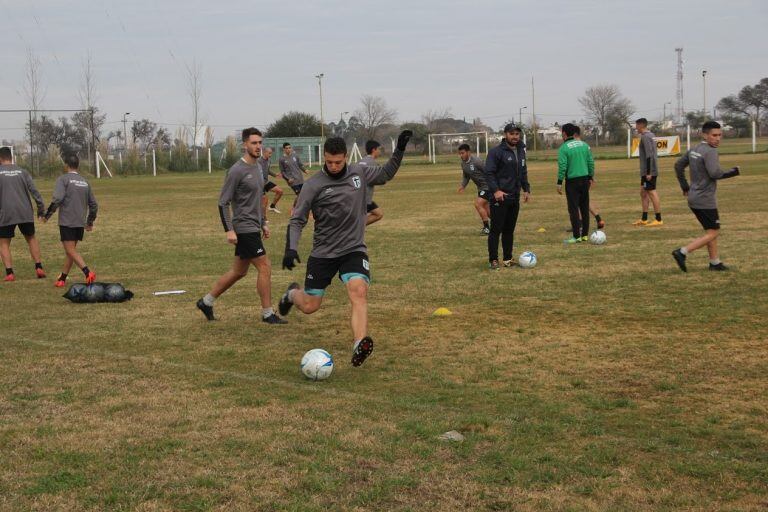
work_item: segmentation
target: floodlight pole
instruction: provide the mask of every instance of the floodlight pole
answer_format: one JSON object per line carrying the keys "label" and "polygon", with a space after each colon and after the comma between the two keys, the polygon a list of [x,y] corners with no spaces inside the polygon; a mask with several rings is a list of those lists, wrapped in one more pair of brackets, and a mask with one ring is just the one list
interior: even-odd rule
{"label": "floodlight pole", "polygon": [[519,112],[517,124],[522,125],[522,111],[523,109],[527,109],[527,106],[522,106],[520,107],[519,108]]}
{"label": "floodlight pole", "polygon": [[534,79],[533,75],[531,80],[532,92],[532,130],[534,151],[538,150],[537,149],[537,141],[535,111],[535,92]]}
{"label": "floodlight pole", "polygon": [[322,83],[322,79],[324,76],[324,72],[319,74],[314,77],[317,78],[319,87],[320,105],[320,111],[321,133],[321,143],[324,138],[324,121],[323,102]]}
{"label": "floodlight pole", "polygon": [[707,70],[703,70],[702,72],[703,86],[703,108],[702,113],[705,117],[707,113],[706,102],[706,80]]}
{"label": "floodlight pole", "polygon": [[124,113],[122,121],[124,126],[124,133],[123,131],[124,139],[124,150],[127,150],[127,115],[130,115],[130,112],[125,112],[127,113]]}

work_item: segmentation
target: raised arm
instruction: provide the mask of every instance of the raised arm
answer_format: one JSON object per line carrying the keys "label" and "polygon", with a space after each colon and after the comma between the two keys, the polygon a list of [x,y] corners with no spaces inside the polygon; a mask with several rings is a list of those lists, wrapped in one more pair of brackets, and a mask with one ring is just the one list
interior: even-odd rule
{"label": "raised arm", "polygon": [[366,166],[364,171],[366,178],[367,185],[382,185],[393,178],[397,172],[401,164],[407,144],[412,135],[412,131],[408,130],[404,130],[398,137],[396,149],[393,153],[389,161],[383,166]]}
{"label": "raised arm", "polygon": [[721,170],[719,163],[719,157],[715,151],[709,151],[704,157],[705,168],[708,174],[712,179],[717,180],[730,178],[739,175],[739,168],[735,167],[727,171]]}
{"label": "raised arm", "polygon": [[675,162],[674,167],[675,171],[678,181],[683,192],[686,193],[689,191],[690,187],[685,175],[685,169],[689,166],[690,160],[689,151],[687,151]]}

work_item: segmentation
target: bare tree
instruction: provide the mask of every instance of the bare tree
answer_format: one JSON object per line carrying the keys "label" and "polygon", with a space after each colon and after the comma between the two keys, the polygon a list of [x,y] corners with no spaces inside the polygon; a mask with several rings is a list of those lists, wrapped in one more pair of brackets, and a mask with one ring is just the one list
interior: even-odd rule
{"label": "bare tree", "polygon": [[599,134],[604,134],[610,126],[618,121],[626,122],[633,109],[631,102],[622,96],[618,86],[608,84],[589,87],[582,96],[578,100],[589,120],[593,122],[599,131],[595,143],[599,145]]}
{"label": "bare tree", "polygon": [[26,58],[26,66],[24,86],[24,91],[27,101],[28,107],[32,110],[36,110],[40,109],[45,98],[46,92],[42,82],[42,68],[40,59],[36,55],[31,47],[27,47]]}
{"label": "bare tree", "polygon": [[442,107],[444,108],[430,109],[422,115],[422,122],[427,128],[429,132],[433,132],[439,129],[439,123],[441,120],[450,119],[453,117],[453,113],[449,107]]}
{"label": "bare tree", "polygon": [[82,64],[82,73],[79,91],[78,92],[81,105],[82,108],[87,110],[94,108],[97,100],[96,81],[93,69],[92,56],[89,50]]}
{"label": "bare tree", "polygon": [[192,122],[193,126],[192,133],[192,145],[196,144],[199,129],[202,122],[201,113],[202,76],[200,67],[195,59],[193,59],[191,66],[187,66],[187,90],[191,104],[192,110]]}
{"label": "bare tree", "polygon": [[93,68],[93,61],[91,53],[88,52],[82,64],[82,72],[80,85],[78,93],[82,109],[90,111],[88,112],[79,112],[73,115],[73,120],[76,126],[88,133],[87,142],[86,146],[89,156],[91,153],[91,141],[99,138],[100,132],[106,117],[105,115],[99,115],[96,103],[98,99],[96,87],[96,80]]}
{"label": "bare tree", "polygon": [[362,125],[365,135],[370,139],[375,138],[377,132],[382,125],[395,123],[398,112],[395,109],[389,108],[384,98],[367,95],[361,96],[361,106],[354,112],[354,116]]}

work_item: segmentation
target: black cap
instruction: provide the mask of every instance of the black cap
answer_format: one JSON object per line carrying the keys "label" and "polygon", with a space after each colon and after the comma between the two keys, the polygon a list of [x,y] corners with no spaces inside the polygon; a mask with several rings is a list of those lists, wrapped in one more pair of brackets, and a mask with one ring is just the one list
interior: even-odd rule
{"label": "black cap", "polygon": [[507,133],[511,133],[515,131],[520,132],[522,132],[521,128],[517,125],[514,123],[508,123],[504,128],[504,132]]}

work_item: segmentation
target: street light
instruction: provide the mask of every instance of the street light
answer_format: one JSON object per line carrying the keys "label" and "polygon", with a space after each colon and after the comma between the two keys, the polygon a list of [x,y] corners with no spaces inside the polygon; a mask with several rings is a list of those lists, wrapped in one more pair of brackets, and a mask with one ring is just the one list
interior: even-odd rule
{"label": "street light", "polygon": [[522,125],[522,111],[523,109],[527,109],[527,106],[521,106],[523,107],[519,107],[519,113],[518,120],[518,124]]}
{"label": "street light", "polygon": [[324,72],[319,74],[314,77],[318,80],[320,100],[320,110],[321,132],[321,141],[324,137],[324,125],[323,104],[322,83],[322,79],[324,76]]}
{"label": "street light", "polygon": [[129,112],[125,112],[127,113],[124,113],[122,121],[124,126],[124,132],[123,130],[124,140],[124,149],[127,149],[127,115],[128,115],[132,114]]}
{"label": "street light", "polygon": [[703,70],[702,72],[703,86],[703,108],[702,112],[705,117],[707,112],[706,103],[706,80],[707,70]]}

